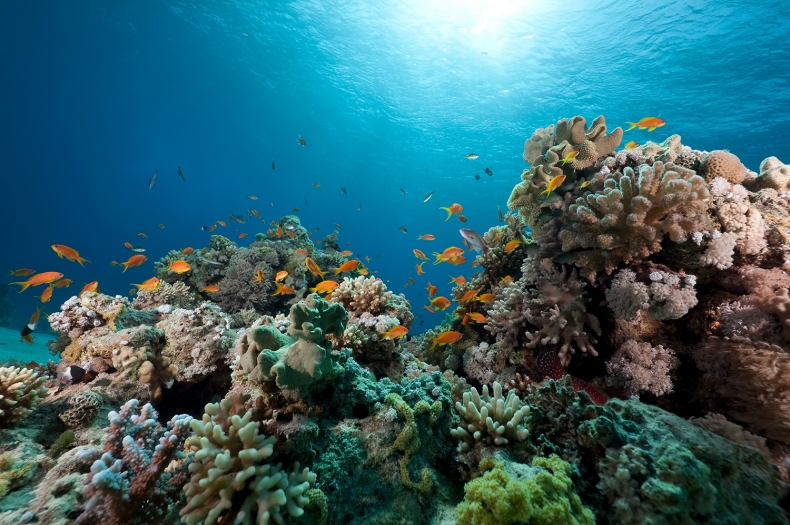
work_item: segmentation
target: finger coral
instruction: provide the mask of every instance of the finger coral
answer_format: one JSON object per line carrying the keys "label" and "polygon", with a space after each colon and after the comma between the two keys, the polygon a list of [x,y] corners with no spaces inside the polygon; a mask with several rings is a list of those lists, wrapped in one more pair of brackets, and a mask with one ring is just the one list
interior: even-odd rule
{"label": "finger coral", "polygon": [[252,421],[252,412],[243,409],[246,398],[241,396],[206,405],[202,420],[194,420],[190,423],[195,435],[189,439],[187,445],[194,453],[194,460],[189,467],[192,477],[184,488],[188,504],[180,511],[182,522],[188,525],[226,523],[235,516],[233,523],[241,525],[267,525],[272,522],[283,523],[284,514],[299,518],[304,512],[303,507],[310,502],[305,493],[316,479],[316,475],[296,462],[291,472],[282,469],[282,465],[264,462],[273,455],[275,438],[259,434],[259,423]]}
{"label": "finger coral", "polygon": [[514,391],[508,392],[507,397],[503,397],[502,386],[497,382],[493,383],[493,397],[489,392],[487,384],[482,386],[482,398],[474,387],[468,392],[463,393],[463,402],[456,402],[455,408],[465,421],[461,426],[451,430],[451,435],[459,440],[458,452],[466,452],[472,449],[477,442],[485,442],[489,444],[502,445],[508,444],[510,440],[524,441],[528,435],[525,418],[529,415],[530,409],[528,405],[524,405]]}
{"label": "finger coral", "polygon": [[29,415],[41,401],[48,390],[44,385],[47,378],[39,375],[35,370],[12,367],[0,367],[0,427],[7,427],[21,420]]}
{"label": "finger coral", "polygon": [[[149,403],[138,409],[139,402],[133,398],[123,406],[119,412],[112,411],[108,416],[110,421],[101,457],[93,462],[87,479],[84,494],[88,499],[82,512],[76,520],[78,524],[128,525],[161,523],[170,505],[178,501],[181,489],[187,478],[183,464],[170,468],[171,462],[183,459],[185,455],[181,450],[189,432],[191,417],[187,415],[174,416],[168,424],[167,431],[157,421],[157,413]],[[92,454],[87,451],[82,456],[87,459]]]}

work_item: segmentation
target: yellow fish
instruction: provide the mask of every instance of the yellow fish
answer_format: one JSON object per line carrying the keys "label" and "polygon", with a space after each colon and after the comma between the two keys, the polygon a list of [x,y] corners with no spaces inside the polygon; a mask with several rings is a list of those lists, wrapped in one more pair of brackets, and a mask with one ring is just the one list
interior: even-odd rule
{"label": "yellow fish", "polygon": [[562,161],[562,165],[563,165],[567,164],[565,163],[574,159],[578,156],[579,152],[577,151],[571,151],[563,157]]}
{"label": "yellow fish", "polygon": [[565,175],[557,175],[550,180],[546,189],[540,195],[546,194],[547,199],[553,190],[558,188],[564,181],[566,177]]}

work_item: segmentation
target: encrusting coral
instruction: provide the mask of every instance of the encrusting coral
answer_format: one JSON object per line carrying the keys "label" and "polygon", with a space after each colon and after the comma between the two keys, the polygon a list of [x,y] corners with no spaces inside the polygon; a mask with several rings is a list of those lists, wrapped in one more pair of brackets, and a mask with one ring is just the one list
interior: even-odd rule
{"label": "encrusting coral", "polygon": [[[186,415],[173,416],[166,431],[158,424],[156,412],[149,403],[138,409],[139,402],[134,399],[126,403],[119,412],[110,412],[109,417],[110,422],[101,457],[92,462],[84,493],[88,500],[75,523],[82,524],[100,523],[111,525],[160,523],[171,505],[178,500],[182,487],[187,479],[184,463],[170,469],[171,462],[180,460],[186,457],[181,449],[188,434],[191,417]],[[81,457],[86,461],[98,455],[98,451],[84,451]]]}
{"label": "encrusting coral", "polygon": [[0,367],[0,427],[6,427],[18,422],[29,415],[42,400],[48,390],[44,385],[47,379],[34,370],[12,367]]}

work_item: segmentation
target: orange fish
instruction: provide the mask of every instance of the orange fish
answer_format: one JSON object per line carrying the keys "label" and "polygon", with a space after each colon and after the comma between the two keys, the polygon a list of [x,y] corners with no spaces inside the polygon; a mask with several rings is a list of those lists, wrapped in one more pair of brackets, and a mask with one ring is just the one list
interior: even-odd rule
{"label": "orange fish", "polygon": [[131,243],[127,242],[124,242],[124,246],[128,249],[133,249],[134,247]]}
{"label": "orange fish", "polygon": [[364,266],[360,266],[357,271],[358,271],[359,274],[363,275],[367,275],[369,274],[368,270]]}
{"label": "orange fish", "polygon": [[55,288],[59,288],[68,287],[73,281],[70,279],[60,279],[60,280],[53,282],[52,285]]}
{"label": "orange fish", "polygon": [[571,151],[565,155],[562,160],[562,165],[564,165],[569,161],[573,160],[574,159],[578,156],[579,152],[577,151]]}
{"label": "orange fish", "polygon": [[509,284],[513,282],[514,282],[514,280],[512,276],[508,275],[501,279],[501,282],[504,282],[505,284]]}
{"label": "orange fish", "polygon": [[547,186],[546,190],[540,193],[540,195],[546,194],[546,198],[548,198],[552,191],[558,188],[564,181],[566,177],[565,175],[557,175],[550,180]]}
{"label": "orange fish", "polygon": [[182,254],[187,255],[188,255],[194,252],[194,248],[190,247],[185,247],[181,252]]}
{"label": "orange fish", "polygon": [[310,288],[310,291],[314,293],[328,293],[333,291],[340,285],[336,281],[328,280],[324,280],[319,283],[314,288]]}
{"label": "orange fish", "polygon": [[306,256],[308,255],[308,252],[306,250],[302,249],[297,249],[293,252],[299,255]]}
{"label": "orange fish", "polygon": [[476,290],[470,290],[465,293],[457,302],[461,303],[465,303],[470,301],[474,299],[477,295],[478,291]]}
{"label": "orange fish", "polygon": [[27,276],[31,275],[36,272],[34,271],[36,270],[25,268],[21,268],[21,269],[10,271],[9,275],[18,276]]}
{"label": "orange fish", "polygon": [[515,239],[517,240],[512,240],[506,244],[504,251],[504,253],[509,253],[516,249],[521,244],[521,240]]}
{"label": "orange fish", "polygon": [[84,285],[84,286],[78,295],[81,296],[83,293],[88,292],[93,292],[98,293],[98,281],[93,281]]}
{"label": "orange fish", "polygon": [[447,261],[448,264],[455,265],[461,265],[466,263],[467,259],[466,258],[462,256],[458,256]]}
{"label": "orange fish", "polygon": [[402,325],[398,325],[383,333],[382,340],[393,339],[399,339],[404,337],[408,334],[408,329]]}
{"label": "orange fish", "polygon": [[280,225],[277,225],[276,230],[276,231],[278,238],[282,238],[284,231]]}
{"label": "orange fish", "polygon": [[443,296],[439,296],[431,299],[431,305],[434,309],[439,310],[443,310],[450,306],[451,303],[450,300]]}
{"label": "orange fish", "polygon": [[21,335],[23,342],[24,340],[27,344],[32,345],[34,341],[33,342],[33,338],[31,334],[26,334],[22,336]]}
{"label": "orange fish", "polygon": [[285,233],[292,239],[297,237],[297,235],[294,231],[290,230],[285,230]]}
{"label": "orange fish", "polygon": [[49,284],[63,277],[63,274],[58,272],[44,272],[31,276],[26,282],[13,282],[9,284],[17,284],[21,286],[19,293],[21,293],[31,286],[36,286],[44,284]]}
{"label": "orange fish", "polygon": [[480,265],[479,259],[477,259],[471,263],[470,268],[474,268]]}
{"label": "orange fish", "polygon": [[343,256],[349,256],[353,255],[353,251],[349,250],[345,250],[341,252],[342,257]]}
{"label": "orange fish", "polygon": [[287,277],[288,276],[288,272],[284,270],[282,270],[277,273],[275,277],[275,282],[277,282],[281,281]]}
{"label": "orange fish", "polygon": [[210,293],[214,293],[218,291],[219,291],[219,287],[216,285],[209,285],[200,289],[200,291]]}
{"label": "orange fish", "polygon": [[243,238],[247,236],[247,233],[245,232],[243,232],[238,235],[238,238]]}
{"label": "orange fish", "polygon": [[65,258],[71,262],[77,262],[84,267],[84,262],[91,262],[86,259],[82,258],[76,250],[67,246],[58,244],[54,244],[50,247],[57,253],[59,258]]}
{"label": "orange fish", "polygon": [[434,235],[430,234],[423,234],[425,235],[420,235],[418,238],[418,240],[423,240],[432,241],[436,239]]}
{"label": "orange fish", "polygon": [[452,246],[446,249],[440,254],[434,251],[433,254],[436,258],[434,265],[438,264],[442,262],[447,262],[458,257],[462,257],[464,253],[464,249]]}
{"label": "orange fish", "polygon": [[476,312],[471,313],[465,313],[462,321],[462,324],[466,325],[470,322],[485,323],[487,322],[485,316]]}
{"label": "orange fish", "polygon": [[177,274],[182,274],[191,271],[191,267],[186,261],[182,260],[177,260],[172,262],[167,270]]}
{"label": "orange fish", "polygon": [[428,258],[421,250],[417,249],[413,249],[413,254],[419,259],[420,259],[427,262]]}
{"label": "orange fish", "polygon": [[207,231],[212,232],[216,230],[216,224],[212,224]]}
{"label": "orange fish", "polygon": [[38,296],[37,296],[41,303],[46,303],[50,301],[54,288],[54,286],[50,284],[49,286],[45,288],[43,292]]}
{"label": "orange fish", "polygon": [[305,260],[305,264],[306,268],[312,275],[322,278],[327,273],[322,271],[312,258],[306,256]]}
{"label": "orange fish", "polygon": [[423,262],[415,265],[417,274],[419,276],[424,274],[422,267],[425,263],[424,260]]}
{"label": "orange fish", "polygon": [[448,284],[454,283],[459,286],[465,285],[467,281],[463,275],[459,275],[461,276],[455,277],[450,276],[451,280]]}
{"label": "orange fish", "polygon": [[219,220],[217,222],[220,226],[225,227],[227,226],[227,223],[225,221]]}
{"label": "orange fish", "polygon": [[277,282],[279,283],[275,283],[276,289],[272,296],[289,294],[293,294],[295,293],[294,289],[282,283]]}
{"label": "orange fish", "polygon": [[467,222],[467,218],[463,215],[460,214],[456,216],[460,222],[465,223]]}
{"label": "orange fish", "polygon": [[635,128],[641,129],[646,129],[650,132],[654,131],[656,128],[664,126],[666,123],[665,121],[659,118],[655,117],[646,117],[636,122],[625,122],[631,125],[631,127],[625,130],[626,132],[631,130]]}
{"label": "orange fish", "polygon": [[36,313],[32,314],[29,320],[29,324],[33,324],[34,325],[38,322],[40,315],[43,311],[43,308],[39,308],[37,305],[36,309]]}
{"label": "orange fish", "polygon": [[638,143],[637,142],[633,140],[624,145],[626,150],[631,150],[635,149],[638,145]]}
{"label": "orange fish", "polygon": [[131,256],[128,260],[121,264],[124,268],[123,272],[127,271],[129,267],[134,267],[142,265],[147,260],[146,256],[139,254]]}
{"label": "orange fish", "polygon": [[153,277],[140,284],[131,283],[133,284],[131,285],[137,287],[137,293],[144,290],[148,291],[153,290],[157,290],[160,284],[160,280],[156,277]]}
{"label": "orange fish", "polygon": [[250,214],[260,219],[260,215],[258,211],[254,209],[249,209],[251,210],[248,210]]}
{"label": "orange fish", "polygon": [[263,270],[259,269],[256,271],[256,275],[253,280],[252,283],[262,283],[264,280],[264,274]]}
{"label": "orange fish", "polygon": [[495,300],[495,298],[494,294],[490,293],[479,295],[475,300],[482,302],[491,302]]}
{"label": "orange fish", "polygon": [[462,334],[456,331],[448,331],[441,334],[433,339],[433,344],[431,348],[434,348],[437,344],[440,345],[452,344],[458,341],[462,338]]}
{"label": "orange fish", "polygon": [[439,209],[445,210],[448,214],[446,219],[444,220],[447,221],[454,214],[460,214],[463,210],[463,206],[457,203],[453,203],[451,207],[440,207]]}
{"label": "orange fish", "polygon": [[371,259],[370,258],[370,257],[366,255],[364,258],[367,263],[369,263]]}
{"label": "orange fish", "polygon": [[435,310],[429,305],[423,305],[423,307],[427,310],[432,313],[435,313]]}
{"label": "orange fish", "polygon": [[337,268],[329,268],[335,273],[333,274],[338,275],[341,273],[355,271],[360,264],[360,261],[355,259],[346,262]]}
{"label": "orange fish", "polygon": [[428,283],[426,290],[427,290],[429,294],[429,298],[430,298],[434,297],[437,292],[437,287],[429,282]]}

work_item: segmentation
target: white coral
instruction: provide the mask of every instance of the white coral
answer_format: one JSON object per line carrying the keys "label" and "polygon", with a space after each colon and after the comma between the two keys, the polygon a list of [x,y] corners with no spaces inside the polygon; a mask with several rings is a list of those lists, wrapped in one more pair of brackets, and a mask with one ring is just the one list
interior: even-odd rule
{"label": "white coral", "polygon": [[607,366],[609,384],[623,387],[632,395],[637,395],[646,391],[658,396],[671,392],[673,388],[669,373],[678,366],[679,362],[671,349],[666,349],[661,345],[654,347],[647,343],[638,343],[633,340],[627,340],[613,355]]}

